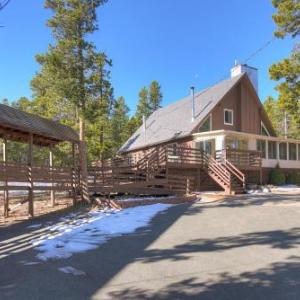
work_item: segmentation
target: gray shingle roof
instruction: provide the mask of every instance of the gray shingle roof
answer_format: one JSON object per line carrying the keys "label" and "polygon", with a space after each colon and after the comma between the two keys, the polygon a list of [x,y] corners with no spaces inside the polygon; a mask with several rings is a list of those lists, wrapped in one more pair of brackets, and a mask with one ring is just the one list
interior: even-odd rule
{"label": "gray shingle roof", "polygon": [[78,136],[76,132],[70,127],[51,120],[34,115],[11,107],[6,105],[0,104],[0,126],[27,133],[31,133],[45,137],[51,139],[59,141],[71,141],[75,142],[78,141]]}
{"label": "gray shingle roof", "polygon": [[130,137],[120,149],[119,152],[126,152],[152,145],[157,144],[177,138],[184,137],[190,135],[193,130],[211,111],[244,75],[243,73],[241,75],[225,80],[211,87],[196,93],[195,96],[195,119],[192,123],[192,104],[190,95],[174,103],[159,109],[152,114],[146,121],[146,139],[142,126]]}

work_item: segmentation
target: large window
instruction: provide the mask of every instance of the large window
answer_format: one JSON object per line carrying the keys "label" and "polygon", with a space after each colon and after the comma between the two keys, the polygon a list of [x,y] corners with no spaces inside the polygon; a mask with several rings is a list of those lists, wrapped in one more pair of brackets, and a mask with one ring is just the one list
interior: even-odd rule
{"label": "large window", "polygon": [[274,141],[268,141],[268,159],[277,159],[277,143]]}
{"label": "large window", "polygon": [[224,109],[224,124],[227,125],[233,125],[233,110],[228,109]]}
{"label": "large window", "polygon": [[266,158],[266,141],[264,140],[257,140],[257,151],[260,151],[262,154],[262,158]]}
{"label": "large window", "polygon": [[289,160],[297,160],[297,145],[293,143],[289,143]]}
{"label": "large window", "polygon": [[198,131],[200,132],[204,132],[211,131],[211,114],[200,126]]}
{"label": "large window", "polygon": [[287,143],[283,142],[281,143],[279,143],[279,159],[282,160],[287,160]]}
{"label": "large window", "polygon": [[248,148],[248,141],[246,140],[230,137],[226,137],[225,140],[225,148],[228,149],[232,149],[247,150]]}

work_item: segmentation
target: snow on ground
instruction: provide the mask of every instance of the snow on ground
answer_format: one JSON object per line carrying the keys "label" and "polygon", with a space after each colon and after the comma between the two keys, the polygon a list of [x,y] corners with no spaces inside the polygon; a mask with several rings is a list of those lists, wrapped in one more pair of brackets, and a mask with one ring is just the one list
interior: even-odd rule
{"label": "snow on ground", "polygon": [[68,274],[72,274],[76,276],[86,275],[86,273],[71,266],[68,266],[64,267],[58,268],[58,270],[64,273]]}
{"label": "snow on ground", "polygon": [[272,191],[269,188],[265,187],[264,187],[260,189],[251,189],[246,191],[247,194],[259,195],[268,194]]}
{"label": "snow on ground", "polygon": [[156,201],[160,199],[160,198],[165,199],[172,199],[177,197],[175,196],[168,196],[156,197],[153,196],[149,197],[119,197],[115,199],[118,201],[126,202],[130,202],[149,201]]}
{"label": "snow on ground", "polygon": [[165,210],[171,206],[170,204],[152,204],[154,205],[139,206],[122,210],[110,209],[95,211],[83,214],[76,213],[70,214],[65,217],[61,218],[59,223],[48,227],[48,233],[38,239],[31,241],[36,247],[35,249],[40,252],[37,256],[40,259],[45,261],[49,259],[61,259],[70,257],[75,253],[84,252],[95,248],[112,238],[133,232],[139,228],[146,226],[156,214]]}
{"label": "snow on ground", "polygon": [[272,189],[273,191],[282,192],[299,192],[300,194],[300,187],[297,185],[289,184],[284,185],[275,187]]}
{"label": "snow on ground", "polygon": [[264,194],[268,194],[273,192],[277,193],[276,192],[297,193],[300,193],[300,186],[291,184],[287,184],[285,185],[269,187],[264,187],[260,189],[256,189],[248,190],[247,191],[248,194],[253,194],[257,195]]}

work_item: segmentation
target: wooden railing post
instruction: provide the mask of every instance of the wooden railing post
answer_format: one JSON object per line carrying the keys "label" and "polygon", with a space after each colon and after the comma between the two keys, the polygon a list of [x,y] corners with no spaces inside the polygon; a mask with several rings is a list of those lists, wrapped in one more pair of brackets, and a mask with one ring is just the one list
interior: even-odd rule
{"label": "wooden railing post", "polygon": [[190,179],[188,176],[186,179],[186,194],[189,195],[191,191],[190,183]]}
{"label": "wooden railing post", "polygon": [[50,194],[51,204],[53,208],[55,205],[55,196],[53,180],[53,151],[52,147],[50,147],[49,152],[49,172],[50,174],[51,188]]}
{"label": "wooden railing post", "polygon": [[33,134],[31,133],[29,134],[28,147],[28,180],[29,184],[28,193],[28,213],[30,218],[33,218],[34,216],[34,205],[33,200],[34,202],[33,187],[32,167],[33,153]]}
{"label": "wooden railing post", "polygon": [[72,183],[72,192],[73,206],[75,206],[77,201],[76,194],[76,165],[75,148],[75,143],[72,143],[72,167],[71,172],[72,180],[71,185]]}
{"label": "wooden railing post", "polygon": [[4,216],[5,218],[9,216],[9,199],[8,184],[7,175],[8,177],[6,165],[7,161],[7,139],[5,138],[4,137],[2,147],[3,145],[3,165],[4,169],[3,171],[5,180],[4,181]]}

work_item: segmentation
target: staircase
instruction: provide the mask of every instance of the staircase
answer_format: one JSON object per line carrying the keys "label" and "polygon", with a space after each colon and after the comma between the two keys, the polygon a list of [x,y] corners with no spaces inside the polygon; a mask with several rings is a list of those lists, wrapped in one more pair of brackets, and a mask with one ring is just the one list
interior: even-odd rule
{"label": "staircase", "polygon": [[245,192],[245,175],[231,163],[225,159],[220,159],[216,160],[205,152],[203,152],[203,165],[206,170],[208,174],[218,185],[222,187],[227,194],[240,194]]}

